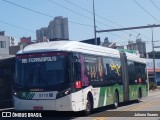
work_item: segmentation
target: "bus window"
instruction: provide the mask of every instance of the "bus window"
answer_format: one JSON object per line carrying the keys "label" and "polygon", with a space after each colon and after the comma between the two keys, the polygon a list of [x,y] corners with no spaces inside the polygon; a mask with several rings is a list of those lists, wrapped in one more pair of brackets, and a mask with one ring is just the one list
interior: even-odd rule
{"label": "bus window", "polygon": [[135,61],[135,71],[137,79],[138,77],[142,77],[141,64],[140,63],[136,63]]}
{"label": "bus window", "polygon": [[3,79],[0,78],[0,87],[4,86],[3,85]]}
{"label": "bus window", "polygon": [[116,82],[117,83],[122,82],[121,68],[121,64],[119,59],[115,58],[103,58],[103,63],[105,67],[105,79],[106,83],[115,83]]}
{"label": "bus window", "polygon": [[80,64],[79,60],[77,56],[74,56],[74,74],[75,80],[81,80],[81,62]]}
{"label": "bus window", "polygon": [[141,78],[143,83],[145,83],[147,78],[146,67],[146,65],[141,63],[136,63],[135,61],[135,68],[136,76],[137,80],[139,78]]}
{"label": "bus window", "polygon": [[128,70],[129,82],[131,83],[135,83],[136,78],[135,73],[136,75],[135,70],[134,62],[130,61],[128,61]]}
{"label": "bus window", "polygon": [[142,78],[145,80],[147,80],[147,71],[145,63],[144,65],[143,63],[141,68],[142,70]]}

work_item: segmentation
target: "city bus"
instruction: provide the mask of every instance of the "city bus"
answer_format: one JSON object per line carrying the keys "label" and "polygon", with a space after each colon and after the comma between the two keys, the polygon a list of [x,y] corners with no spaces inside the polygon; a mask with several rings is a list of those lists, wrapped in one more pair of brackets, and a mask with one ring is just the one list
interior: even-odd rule
{"label": "city bus", "polygon": [[119,103],[134,100],[140,101],[141,98],[147,96],[147,86],[146,61],[136,55],[128,53],[123,52],[119,52],[118,50],[79,42],[77,41],[54,41],[50,42],[46,42],[33,44],[26,47],[22,50],[17,53],[16,56],[14,91],[14,102],[15,110],[43,110],[66,111],[83,111],[88,115],[93,109],[109,105],[113,105],[114,109],[118,107]]}

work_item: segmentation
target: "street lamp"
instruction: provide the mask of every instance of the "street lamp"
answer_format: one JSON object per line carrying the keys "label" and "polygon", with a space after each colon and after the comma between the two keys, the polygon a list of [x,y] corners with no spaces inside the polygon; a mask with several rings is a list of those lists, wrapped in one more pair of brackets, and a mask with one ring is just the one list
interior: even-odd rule
{"label": "street lamp", "polygon": [[154,77],[154,82],[157,87],[156,76],[155,63],[155,54],[154,47],[153,34],[153,28],[151,26],[152,38],[152,47],[153,59],[153,65]]}

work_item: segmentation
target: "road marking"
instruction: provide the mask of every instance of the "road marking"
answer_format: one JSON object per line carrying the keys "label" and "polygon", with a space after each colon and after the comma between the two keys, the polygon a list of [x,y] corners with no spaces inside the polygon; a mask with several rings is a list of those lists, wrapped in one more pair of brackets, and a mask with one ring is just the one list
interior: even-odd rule
{"label": "road marking", "polygon": [[124,111],[128,111],[133,110],[138,108],[142,108],[146,106],[156,104],[154,103],[159,103],[160,101],[158,100],[156,101],[155,101],[144,103],[138,106],[139,105],[134,106],[124,110]]}
{"label": "road marking", "polygon": [[[102,119],[103,118],[103,120],[106,119],[105,120],[110,117],[113,117],[116,115],[118,115],[127,111],[138,110],[146,107],[151,106],[155,104],[160,103],[160,102],[158,99],[157,101],[153,101],[148,103],[149,102],[145,103],[144,103],[139,106],[138,105],[131,107],[127,109],[122,110],[124,111],[119,111],[117,114],[117,112],[110,115],[109,116],[109,117],[104,117],[100,117],[96,119],[92,119],[94,120],[102,120]],[[113,110],[113,112],[114,112],[114,111]],[[100,118],[100,119],[99,119],[99,118]]]}
{"label": "road marking", "polygon": [[15,109],[14,108],[13,106],[12,108],[8,108],[0,109],[0,111],[9,110]]}
{"label": "road marking", "polygon": [[94,119],[92,120],[103,120],[107,117],[99,117]]}

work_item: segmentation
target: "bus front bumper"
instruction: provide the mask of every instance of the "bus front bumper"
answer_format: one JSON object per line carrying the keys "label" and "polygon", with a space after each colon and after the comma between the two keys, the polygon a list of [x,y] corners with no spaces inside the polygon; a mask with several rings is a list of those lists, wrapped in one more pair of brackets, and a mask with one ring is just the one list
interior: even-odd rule
{"label": "bus front bumper", "polygon": [[72,102],[70,98],[70,96],[65,96],[65,97],[53,100],[28,100],[20,99],[14,96],[14,102],[15,110],[48,110],[63,111],[76,111],[75,106],[75,102]]}

